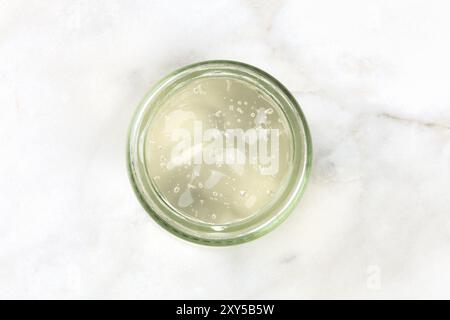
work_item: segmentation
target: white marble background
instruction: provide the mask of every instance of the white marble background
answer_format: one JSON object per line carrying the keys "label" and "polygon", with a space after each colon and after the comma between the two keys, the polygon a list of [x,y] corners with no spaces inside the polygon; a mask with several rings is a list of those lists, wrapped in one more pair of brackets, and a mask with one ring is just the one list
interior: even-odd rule
{"label": "white marble background", "polygon": [[[132,1],[90,0],[76,1],[0,0],[0,298],[395,298],[450,298],[450,3],[446,1],[322,1],[229,1]],[[315,155],[312,179],[300,204],[287,222],[265,237],[248,244],[226,248],[196,246],[173,237],[153,222],[139,205],[128,182],[125,159],[126,130],[135,107],[153,82],[179,66],[207,59],[235,59],[253,64],[277,76],[298,98],[309,121],[313,138]]]}

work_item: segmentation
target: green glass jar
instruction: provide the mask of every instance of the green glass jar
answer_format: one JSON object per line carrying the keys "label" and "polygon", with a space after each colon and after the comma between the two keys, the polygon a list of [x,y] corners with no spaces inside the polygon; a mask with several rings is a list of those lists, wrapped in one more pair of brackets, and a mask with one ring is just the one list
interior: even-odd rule
{"label": "green glass jar", "polygon": [[305,187],[311,167],[312,147],[310,135],[305,118],[296,100],[282,84],[265,72],[252,66],[234,61],[206,61],[184,67],[165,77],[152,88],[139,106],[131,124],[127,151],[129,175],[134,189],[140,201],[148,213],[165,229],[184,239],[202,244],[219,246],[243,243],[263,235],[283,221],[296,205]]}

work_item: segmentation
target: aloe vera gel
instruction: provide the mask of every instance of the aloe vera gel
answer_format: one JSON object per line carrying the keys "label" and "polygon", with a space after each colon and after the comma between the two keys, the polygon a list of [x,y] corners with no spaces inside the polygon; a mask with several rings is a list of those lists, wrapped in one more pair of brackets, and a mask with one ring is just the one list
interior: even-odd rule
{"label": "aloe vera gel", "polygon": [[247,218],[268,204],[277,191],[282,187],[292,161],[291,142],[292,137],[285,117],[277,104],[268,96],[255,87],[239,80],[228,77],[218,77],[214,76],[192,81],[170,95],[162,104],[159,112],[150,123],[146,143],[146,161],[150,176],[158,190],[169,204],[188,217],[207,223],[233,223]]}
{"label": "aloe vera gel", "polygon": [[261,71],[248,65],[226,61],[212,61],[186,67],[163,79],[148,95],[138,110],[131,127],[129,149],[130,176],[134,187],[145,208],[160,224],[173,233],[186,239],[205,244],[220,245],[239,243],[262,235],[283,219],[292,208],[306,181],[310,159],[310,141],[306,123],[295,100],[277,81]]}

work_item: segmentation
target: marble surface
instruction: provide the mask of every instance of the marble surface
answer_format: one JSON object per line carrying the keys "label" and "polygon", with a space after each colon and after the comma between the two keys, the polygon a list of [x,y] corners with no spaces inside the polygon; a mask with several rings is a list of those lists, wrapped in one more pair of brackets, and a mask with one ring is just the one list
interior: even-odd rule
{"label": "marble surface", "polygon": [[[0,255],[0,298],[313,298],[450,298],[450,45],[449,1],[224,1],[87,1],[0,0]],[[206,59],[232,59],[251,63],[273,74],[296,95],[310,123],[314,145],[314,165],[310,183],[297,209],[283,225],[259,240],[235,247],[213,248],[194,245],[173,237],[150,219],[136,200],[128,181],[125,159],[126,132],[134,109],[152,83],[178,67]]]}

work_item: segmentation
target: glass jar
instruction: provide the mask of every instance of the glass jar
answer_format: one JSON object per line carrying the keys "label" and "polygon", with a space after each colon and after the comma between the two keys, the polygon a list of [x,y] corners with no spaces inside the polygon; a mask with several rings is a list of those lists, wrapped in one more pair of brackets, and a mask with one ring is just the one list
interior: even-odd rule
{"label": "glass jar", "polygon": [[129,176],[138,199],[152,218],[168,231],[186,240],[202,244],[217,246],[239,244],[262,236],[286,219],[297,203],[304,189],[309,176],[312,156],[312,145],[309,130],[304,116],[296,100],[282,84],[265,72],[255,67],[235,61],[205,61],[181,68],[159,81],[149,92],[138,107],[130,127],[127,153]]}

